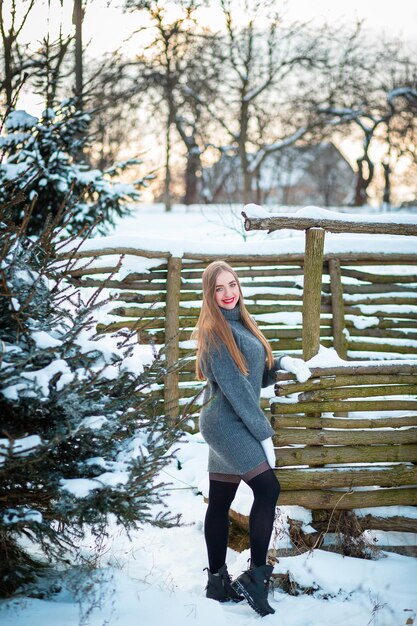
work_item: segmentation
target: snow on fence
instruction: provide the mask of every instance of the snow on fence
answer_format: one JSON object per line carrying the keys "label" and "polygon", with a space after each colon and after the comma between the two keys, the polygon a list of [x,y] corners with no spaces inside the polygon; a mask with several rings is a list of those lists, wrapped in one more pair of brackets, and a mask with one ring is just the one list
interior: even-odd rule
{"label": "snow on fence", "polygon": [[[276,430],[277,462],[282,489],[279,503],[303,505],[322,515],[330,510],[389,505],[417,505],[417,403],[415,399],[417,388],[417,250],[414,237],[386,237],[387,233],[399,235],[416,235],[416,225],[408,223],[375,224],[356,218],[363,232],[371,234],[364,240],[347,236],[325,240],[326,219],[315,220],[308,213],[299,217],[299,228],[307,228],[305,251],[300,244],[300,238],[223,244],[198,244],[188,244],[180,249],[178,242],[112,237],[92,240],[76,253],[81,258],[94,258],[93,263],[72,272],[72,277],[78,284],[91,287],[104,285],[119,294],[112,313],[116,321],[99,325],[99,331],[109,331],[122,327],[136,328],[139,342],[165,346],[168,372],[161,394],[165,410],[174,417],[201,388],[194,375],[195,351],[189,340],[200,309],[202,271],[210,261],[221,258],[231,263],[240,277],[247,307],[270,342],[274,352],[297,355],[309,359],[317,353],[319,345],[335,348],[340,358],[346,361],[343,371],[313,370],[314,377],[302,385],[282,374],[276,387],[277,398],[272,404],[272,422]],[[246,214],[246,228],[294,228],[295,215],[279,218],[279,224]],[[398,526],[417,532],[417,521],[402,518]],[[329,230],[345,232],[352,227],[352,218],[348,224],[329,225]],[[121,254],[125,255],[121,271],[107,279]],[[263,408],[268,412],[269,400],[262,398]],[[368,528],[375,524],[375,517],[369,516]]]}

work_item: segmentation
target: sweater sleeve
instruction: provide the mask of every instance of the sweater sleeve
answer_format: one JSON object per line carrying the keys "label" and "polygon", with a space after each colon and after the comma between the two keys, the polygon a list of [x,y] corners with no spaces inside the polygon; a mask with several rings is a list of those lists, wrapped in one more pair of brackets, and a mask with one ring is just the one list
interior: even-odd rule
{"label": "sweater sleeve", "polygon": [[210,350],[208,362],[209,368],[208,377],[212,377],[218,385],[221,391],[230,403],[235,412],[242,420],[250,432],[258,441],[262,441],[272,436],[275,432],[260,407],[260,400],[256,396],[255,392],[251,384],[239,369],[226,346],[222,342],[219,347]]}
{"label": "sweater sleeve", "polygon": [[262,387],[268,387],[276,382],[276,373],[280,368],[281,360],[285,355],[280,356],[274,359],[274,363],[272,368],[268,368],[267,362],[265,365],[262,380]]}

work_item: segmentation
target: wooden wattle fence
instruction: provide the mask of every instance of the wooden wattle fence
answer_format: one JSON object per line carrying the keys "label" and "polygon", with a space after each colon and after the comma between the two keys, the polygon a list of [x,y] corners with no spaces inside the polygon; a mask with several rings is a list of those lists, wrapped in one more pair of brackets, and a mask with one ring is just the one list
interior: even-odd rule
{"label": "wooden wattle fence", "polygon": [[[367,507],[417,504],[417,448],[416,444],[417,424],[417,365],[395,363],[372,365],[367,363],[327,368],[312,368],[312,377],[304,383],[299,383],[286,374],[279,372],[276,388],[277,401],[272,404],[272,423],[276,431],[277,467],[292,467],[279,473],[285,495],[285,504],[298,504],[313,509],[348,509]],[[289,397],[294,401],[286,402]]]}
{"label": "wooden wattle fence", "polygon": [[[369,362],[370,345],[364,345],[369,357],[362,362],[348,363],[342,366],[313,368],[311,379],[301,384],[291,375],[279,373],[275,389],[276,398],[272,405],[272,423],[276,432],[274,439],[279,477],[282,489],[280,501],[283,505],[300,505],[311,509],[315,529],[310,544],[298,525],[290,524],[293,544],[299,549],[320,545],[326,532],[336,529],[343,512],[358,509],[401,505],[415,507],[417,502],[417,362],[391,359],[388,363]],[[308,360],[318,353],[321,340],[322,299],[325,232],[403,235],[417,236],[417,224],[385,224],[304,218],[251,218],[244,214],[246,230],[264,229],[270,231],[289,227],[305,229],[303,316],[303,357]],[[357,284],[353,300],[358,305],[366,305],[374,295],[372,313],[377,315],[378,338],[401,338],[396,333],[408,318],[415,329],[416,274],[408,267],[402,278],[391,272],[376,276],[369,272],[350,270],[350,278],[360,278],[365,284],[364,291]],[[346,324],[346,299],[347,285],[343,285],[343,265],[340,259],[329,259],[333,344],[339,356],[345,359],[350,355]],[[358,519],[356,532],[368,529],[417,531],[417,519],[405,515],[388,518],[369,515]],[[414,353],[415,335],[403,326],[401,330],[403,345]],[[411,287],[398,294],[398,284],[403,281]],[[386,261],[385,255],[378,255],[374,262]],[[391,319],[382,319],[384,312],[392,315]]]}
{"label": "wooden wattle fence", "polygon": [[[208,262],[221,258],[231,263],[241,278],[246,305],[270,342],[274,352],[301,356],[313,331],[309,323],[310,315],[320,306],[319,336],[315,327],[315,340],[325,347],[335,347],[342,358],[366,359],[369,353],[375,358],[408,358],[417,355],[417,254],[389,254],[377,256],[372,252],[324,254],[322,262],[323,276],[315,308],[310,304],[314,293],[311,287],[308,291],[309,300],[303,312],[304,253],[266,255],[198,255],[185,253],[182,258],[173,257],[165,251],[153,251],[118,247],[78,253],[80,257],[112,258],[114,263],[72,271],[73,280],[78,284],[92,287],[104,285],[119,293],[112,313],[115,321],[98,329],[111,331],[123,327],[136,328],[140,343],[154,342],[158,345],[166,345],[167,362],[172,371],[168,376],[164,389],[165,409],[174,416],[182,405],[202,386],[194,380],[194,350],[187,342],[196,323],[201,301],[201,275]],[[115,270],[117,258],[122,254],[154,259],[156,264],[148,271],[132,273],[121,280],[115,275],[109,281],[106,276]],[[265,398],[262,406],[268,411],[268,402]],[[182,363],[179,369],[175,367],[179,357]]]}
{"label": "wooden wattle fence", "polygon": [[[316,354],[320,345],[335,348],[341,358],[356,363],[336,373],[322,368],[313,369],[313,378],[301,385],[291,375],[280,373],[271,414],[268,399],[262,398],[262,405],[274,424],[278,474],[282,488],[280,504],[300,504],[314,511],[313,519],[318,525],[330,511],[394,505],[417,506],[417,357],[417,251],[380,254],[365,251],[324,254],[325,231],[352,232],[352,224],[314,222],[292,216],[278,219],[280,228],[301,228],[306,230],[306,251],[299,253],[280,253],[277,239],[277,254],[206,254],[186,253],[180,258],[167,252],[130,248],[110,248],[76,253],[81,257],[100,257],[101,267],[90,266],[72,272],[72,280],[84,286],[106,286],[119,294],[112,313],[116,321],[98,329],[107,331],[126,326],[137,330],[139,342],[165,346],[168,374],[160,391],[161,410],[174,417],[202,387],[194,375],[195,351],[189,340],[200,309],[202,272],[208,263],[219,258],[229,261],[240,276],[246,305],[269,341],[274,352],[310,358]],[[102,267],[105,256],[114,259],[123,254],[153,259],[153,267],[147,271],[133,272],[121,279],[116,275],[106,280],[106,275],[114,270],[115,263]],[[365,225],[365,232],[417,235],[417,226],[400,224]],[[276,228],[272,221],[246,217],[246,229]],[[397,528],[417,531],[416,519],[392,519]],[[368,516],[368,528],[376,527],[375,517]],[[385,364],[367,365],[370,358]]]}

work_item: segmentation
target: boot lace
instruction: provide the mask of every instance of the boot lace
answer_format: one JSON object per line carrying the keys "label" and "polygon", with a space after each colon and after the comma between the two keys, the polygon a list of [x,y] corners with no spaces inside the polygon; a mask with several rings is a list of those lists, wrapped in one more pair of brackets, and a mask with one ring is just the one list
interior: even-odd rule
{"label": "boot lace", "polygon": [[[274,598],[274,593],[275,589],[272,577],[269,578],[265,578],[264,581],[265,590],[268,595],[271,591]],[[253,570],[249,567],[246,571],[246,573],[253,581],[254,579]]]}

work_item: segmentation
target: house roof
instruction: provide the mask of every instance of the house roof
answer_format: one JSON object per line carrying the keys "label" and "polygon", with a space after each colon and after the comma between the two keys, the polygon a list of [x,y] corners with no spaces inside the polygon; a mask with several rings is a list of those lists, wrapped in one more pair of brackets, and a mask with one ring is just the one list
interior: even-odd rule
{"label": "house roof", "polygon": [[[253,178],[253,188],[258,185],[262,189],[266,190],[276,187],[291,187],[296,186],[305,180],[306,175],[315,176],[319,174],[317,168],[319,164],[328,169],[336,170],[340,176],[353,173],[352,167],[334,144],[330,142],[322,142],[303,146],[289,146],[266,156],[261,165],[259,179]],[[225,179],[226,188],[231,184],[235,187],[240,186],[241,172],[239,165],[239,156],[223,154],[219,160],[212,167],[213,172],[223,170],[227,167],[227,171],[233,176],[233,181]],[[247,155],[250,160],[255,157],[255,153]],[[309,172],[314,167],[316,172]]]}

